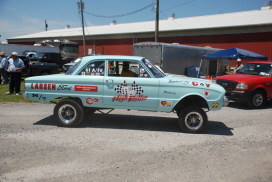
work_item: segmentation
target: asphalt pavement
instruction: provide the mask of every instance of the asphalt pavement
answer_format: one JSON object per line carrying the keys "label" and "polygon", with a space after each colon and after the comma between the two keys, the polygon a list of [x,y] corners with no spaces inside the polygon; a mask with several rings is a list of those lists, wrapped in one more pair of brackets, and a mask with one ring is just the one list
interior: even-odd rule
{"label": "asphalt pavement", "polygon": [[179,127],[176,114],[172,113],[118,110],[114,110],[108,114],[97,112],[93,115],[85,117],[84,121],[76,128],[65,128],[57,126],[52,115],[54,104],[0,104],[0,182],[13,181],[37,181],[41,182],[58,181],[97,181],[101,182],[122,181],[160,181],[209,182],[213,181],[220,182],[272,182],[272,176],[272,118],[272,103],[268,104],[264,109],[252,110],[241,104],[231,102],[228,106],[219,111],[211,111],[207,113],[209,121],[207,129],[201,134],[194,134],[182,133]]}

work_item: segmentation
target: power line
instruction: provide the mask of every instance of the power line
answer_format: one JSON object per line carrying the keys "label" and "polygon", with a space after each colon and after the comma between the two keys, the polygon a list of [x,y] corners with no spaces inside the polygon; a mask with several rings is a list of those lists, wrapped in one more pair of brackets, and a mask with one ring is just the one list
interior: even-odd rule
{"label": "power line", "polygon": [[155,3],[153,1],[152,3],[140,9],[127,13],[116,15],[107,16],[103,15],[99,15],[91,13],[85,11],[83,12],[93,16],[101,18],[111,18],[122,17],[131,15],[137,13],[146,9],[150,7],[154,6]]}
{"label": "power line", "polygon": [[[167,11],[179,7],[179,6],[183,6],[183,5],[193,2],[194,0],[189,1],[164,10],[162,10],[162,11]],[[161,11],[160,12],[161,12]]]}

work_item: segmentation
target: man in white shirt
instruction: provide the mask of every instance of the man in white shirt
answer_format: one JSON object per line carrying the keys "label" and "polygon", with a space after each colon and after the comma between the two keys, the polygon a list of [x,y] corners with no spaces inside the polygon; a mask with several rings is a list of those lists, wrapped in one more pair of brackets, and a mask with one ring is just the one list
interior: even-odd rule
{"label": "man in white shirt", "polygon": [[241,60],[239,57],[237,60],[237,65],[235,69],[234,68],[234,73],[238,73],[236,72],[240,71],[240,69],[242,69],[244,65],[243,65]]}
{"label": "man in white shirt", "polygon": [[14,90],[15,90],[16,95],[20,95],[20,87],[21,83],[22,71],[25,67],[24,62],[20,59],[17,57],[17,53],[16,52],[12,52],[14,53],[11,53],[11,57],[8,61],[9,63],[8,70],[10,73],[9,91],[5,94],[13,94]]}

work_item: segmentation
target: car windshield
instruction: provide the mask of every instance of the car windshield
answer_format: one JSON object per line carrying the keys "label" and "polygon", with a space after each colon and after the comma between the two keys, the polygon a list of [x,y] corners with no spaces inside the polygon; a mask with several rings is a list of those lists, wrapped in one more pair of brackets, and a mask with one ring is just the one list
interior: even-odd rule
{"label": "car windshield", "polygon": [[240,74],[246,74],[255,75],[266,76],[270,76],[270,75],[272,72],[272,64],[256,63],[248,63],[237,73]]}
{"label": "car windshield", "polygon": [[149,60],[145,59],[142,59],[142,61],[153,74],[156,78],[161,78],[167,76],[155,66],[151,64]]}
{"label": "car windshield", "polygon": [[72,74],[77,68],[80,64],[81,62],[81,60],[80,60],[74,64],[65,74],[66,75],[72,75]]}

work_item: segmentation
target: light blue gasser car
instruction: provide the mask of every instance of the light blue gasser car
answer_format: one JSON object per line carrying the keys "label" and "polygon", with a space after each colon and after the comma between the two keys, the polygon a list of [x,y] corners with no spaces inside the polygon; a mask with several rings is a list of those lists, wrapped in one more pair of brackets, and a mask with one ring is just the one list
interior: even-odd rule
{"label": "light blue gasser car", "polygon": [[109,109],[118,109],[139,110],[168,112],[174,112],[178,115],[180,128],[185,132],[196,133],[203,131],[207,124],[207,118],[206,111],[213,110],[219,110],[228,104],[228,100],[224,97],[225,93],[224,88],[208,80],[185,77],[179,76],[167,75],[158,68],[154,66],[146,59],[142,57],[126,56],[88,56],[83,58],[72,67],[64,74],[42,76],[30,77],[25,80],[25,84],[26,92],[23,94],[25,98],[37,101],[46,102],[52,102],[53,100],[60,99],[56,104],[54,111],[54,116],[59,125],[69,127],[73,127],[79,124],[82,120],[85,114],[93,114],[96,110]]}

